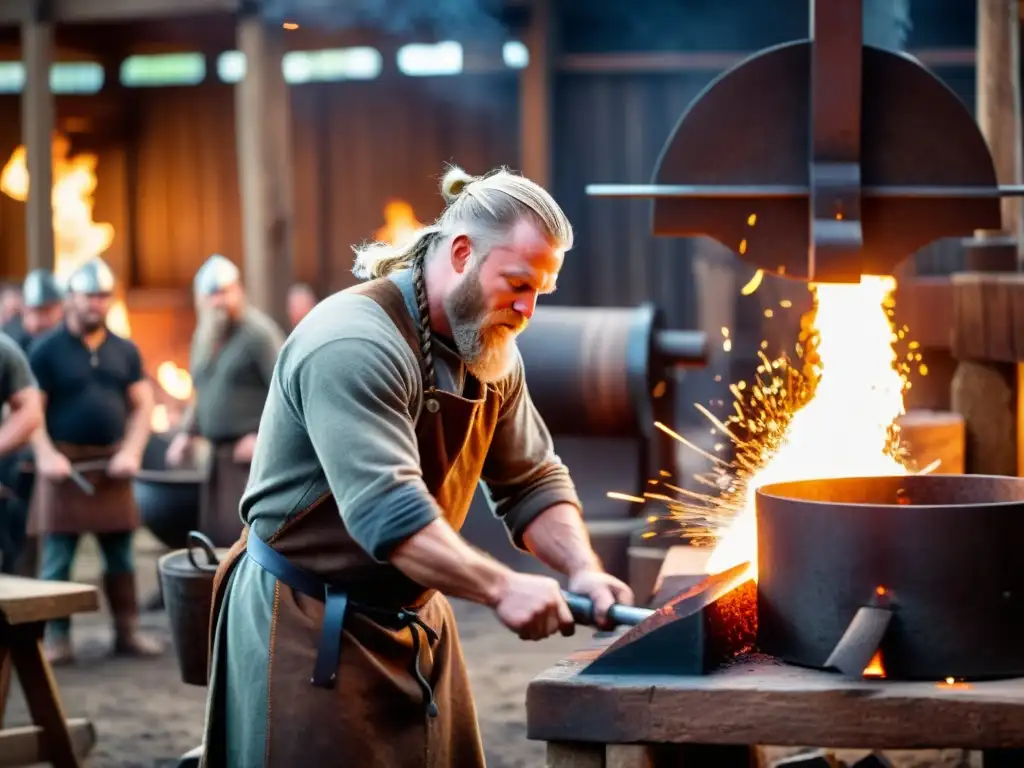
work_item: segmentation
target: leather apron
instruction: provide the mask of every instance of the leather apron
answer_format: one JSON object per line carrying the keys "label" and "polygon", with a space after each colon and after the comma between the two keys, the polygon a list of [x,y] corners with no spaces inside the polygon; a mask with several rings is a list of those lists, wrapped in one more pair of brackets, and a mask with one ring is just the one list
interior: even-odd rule
{"label": "leather apron", "polygon": [[[267,719],[264,768],[341,765],[353,768],[475,768],[485,766],[475,709],[451,607],[443,595],[413,582],[392,566],[374,561],[349,538],[332,496],[327,494],[279,528],[267,541],[272,555],[286,558],[290,566],[330,581],[325,595],[315,598],[278,580],[275,587],[269,649]],[[424,481],[455,531],[461,529],[481,474],[500,411],[500,393],[469,378],[465,398],[439,390],[427,391],[416,428]],[[202,766],[225,768],[224,693],[218,690],[220,653],[230,653],[217,629],[231,571],[242,556],[254,556],[248,525],[218,570],[215,581],[211,629],[211,687]],[[389,315],[420,359],[418,333],[398,286],[383,278],[347,289],[374,299]],[[335,642],[324,629],[337,622],[344,626]],[[331,666],[324,680],[324,662]]]}
{"label": "leather apron", "polygon": [[141,523],[134,497],[131,478],[115,478],[108,475],[105,468],[106,462],[120,449],[120,444],[108,446],[85,446],[57,442],[54,447],[67,457],[72,466],[87,465],[80,473],[95,489],[94,495],[89,495],[71,479],[53,480],[36,473],[34,489],[31,497],[28,530],[29,535],[127,532],[136,530]]}
{"label": "leather apron", "polygon": [[250,463],[237,463],[234,458],[234,441],[211,443],[211,453],[209,474],[201,488],[201,494],[198,529],[210,538],[216,547],[230,547],[238,538],[243,527],[239,509],[241,499],[246,487],[250,471]]}

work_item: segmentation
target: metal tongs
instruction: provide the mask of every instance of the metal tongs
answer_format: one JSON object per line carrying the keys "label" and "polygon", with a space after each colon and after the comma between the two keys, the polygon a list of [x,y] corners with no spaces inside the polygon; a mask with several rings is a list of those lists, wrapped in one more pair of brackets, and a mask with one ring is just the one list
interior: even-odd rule
{"label": "metal tongs", "polygon": [[[87,495],[91,496],[95,495],[96,490],[94,485],[81,473],[88,471],[105,471],[109,463],[107,459],[96,459],[98,460],[83,461],[72,464],[68,478],[77,485],[79,489]],[[36,471],[35,463],[24,463],[20,468],[24,471]]]}

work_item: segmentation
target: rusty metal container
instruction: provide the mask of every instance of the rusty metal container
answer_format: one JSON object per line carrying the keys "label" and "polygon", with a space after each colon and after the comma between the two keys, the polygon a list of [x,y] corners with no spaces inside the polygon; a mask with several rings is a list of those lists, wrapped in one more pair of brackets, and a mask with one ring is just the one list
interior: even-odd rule
{"label": "rusty metal container", "polygon": [[213,582],[217,567],[229,550],[215,548],[207,537],[195,530],[188,533],[187,547],[163,555],[158,562],[160,581],[171,630],[172,642],[177,658],[182,681],[187,684],[205,686],[208,680],[209,632],[213,592]]}

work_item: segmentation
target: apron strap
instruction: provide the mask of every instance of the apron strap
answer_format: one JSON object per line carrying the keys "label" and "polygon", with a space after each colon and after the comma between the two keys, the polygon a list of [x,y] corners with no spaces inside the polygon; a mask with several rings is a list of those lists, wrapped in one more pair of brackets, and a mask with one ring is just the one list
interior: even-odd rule
{"label": "apron strap", "polygon": [[313,674],[310,681],[312,685],[332,690],[336,682],[336,672],[340,657],[341,637],[348,604],[347,593],[331,588],[327,583],[311,572],[294,564],[257,536],[249,535],[246,549],[250,557],[265,570],[290,587],[312,598],[325,603],[325,611]]}
{"label": "apron strap", "polygon": [[414,657],[412,671],[423,694],[426,711],[430,717],[437,717],[438,711],[431,687],[419,668],[420,645],[419,629],[423,631],[430,645],[438,641],[437,633],[413,611],[404,608],[396,611],[350,603],[347,593],[330,585],[314,573],[294,564],[257,536],[249,534],[246,545],[247,553],[261,567],[291,588],[325,604],[325,610],[313,673],[310,682],[315,686],[332,690],[335,686],[341,648],[341,639],[346,615],[350,606],[356,611],[378,620],[386,626],[390,624],[399,628],[408,628],[412,636]]}

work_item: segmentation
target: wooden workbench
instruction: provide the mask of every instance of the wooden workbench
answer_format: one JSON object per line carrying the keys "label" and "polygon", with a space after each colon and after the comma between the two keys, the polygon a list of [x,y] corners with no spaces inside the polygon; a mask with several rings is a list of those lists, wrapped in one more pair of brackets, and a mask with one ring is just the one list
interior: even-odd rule
{"label": "wooden workbench", "polygon": [[966,684],[847,681],[834,674],[785,665],[769,660],[752,660],[706,676],[680,677],[581,676],[577,674],[600,649],[580,652],[532,680],[527,693],[527,738],[548,742],[548,768],[650,768],[669,765],[690,768],[735,768],[755,765],[754,750],[747,745],[824,747],[862,749],[970,749],[983,751],[985,768],[1024,765],[1024,679]]}
{"label": "wooden workbench", "polygon": [[9,690],[12,670],[16,671],[35,726],[0,729],[0,766],[22,766],[45,762],[61,768],[79,768],[79,758],[87,754],[95,743],[95,731],[88,720],[66,720],[54,678],[42,650],[43,629],[46,621],[99,609],[98,589],[89,585],[47,581],[0,575],[0,727]]}

